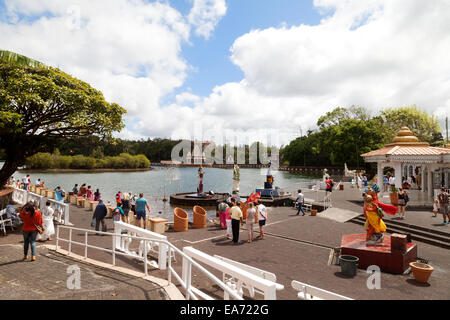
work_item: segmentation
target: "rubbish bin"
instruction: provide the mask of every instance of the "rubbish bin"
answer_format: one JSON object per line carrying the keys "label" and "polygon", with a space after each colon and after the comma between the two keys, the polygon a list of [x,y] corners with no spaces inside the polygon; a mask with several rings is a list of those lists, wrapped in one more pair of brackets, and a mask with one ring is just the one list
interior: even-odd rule
{"label": "rubbish bin", "polygon": [[344,185],[342,184],[340,184],[340,190],[344,190]]}
{"label": "rubbish bin", "polygon": [[341,272],[345,275],[350,277],[354,277],[356,275],[357,271],[358,264],[359,258],[354,256],[348,255],[342,255],[339,257],[341,268]]}

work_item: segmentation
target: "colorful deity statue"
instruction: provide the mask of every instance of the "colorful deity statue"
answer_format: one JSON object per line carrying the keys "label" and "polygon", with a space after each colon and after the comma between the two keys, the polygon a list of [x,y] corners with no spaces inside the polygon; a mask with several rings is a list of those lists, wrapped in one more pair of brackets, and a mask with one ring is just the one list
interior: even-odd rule
{"label": "colorful deity statue", "polygon": [[383,241],[383,234],[386,230],[386,225],[382,219],[385,213],[392,215],[396,215],[397,209],[395,206],[390,205],[379,202],[378,197],[379,188],[377,184],[373,183],[371,187],[367,189],[364,201],[364,208],[363,210],[366,221],[364,227],[366,231],[366,241],[370,242],[374,244],[379,243]]}
{"label": "colorful deity statue", "polygon": [[200,164],[199,170],[198,168],[199,184],[198,189],[198,193],[203,193],[203,179],[204,173],[203,168]]}
{"label": "colorful deity statue", "polygon": [[233,185],[232,194],[237,194],[239,193],[240,175],[240,169],[238,165],[236,164],[234,165],[233,174]]}

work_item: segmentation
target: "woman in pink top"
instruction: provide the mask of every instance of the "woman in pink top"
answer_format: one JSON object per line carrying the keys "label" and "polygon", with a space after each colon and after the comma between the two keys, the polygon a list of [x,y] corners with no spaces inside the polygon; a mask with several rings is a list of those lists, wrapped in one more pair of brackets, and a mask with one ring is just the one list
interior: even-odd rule
{"label": "woman in pink top", "polygon": [[231,216],[230,207],[228,207],[225,212],[226,226],[227,226],[226,237],[229,239],[231,239],[232,230],[231,223]]}

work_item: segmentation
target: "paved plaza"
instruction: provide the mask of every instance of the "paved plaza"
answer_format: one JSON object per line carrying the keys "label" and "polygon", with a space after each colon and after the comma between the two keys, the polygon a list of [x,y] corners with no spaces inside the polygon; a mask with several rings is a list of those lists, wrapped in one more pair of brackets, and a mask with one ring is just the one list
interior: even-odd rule
{"label": "paved plaza", "polygon": [[[247,243],[247,232],[243,227],[240,234],[240,243],[236,246],[224,237],[226,232],[213,223],[208,223],[207,229],[190,229],[185,232],[166,232],[169,241],[181,249],[185,246],[191,246],[211,255],[217,254],[276,274],[278,283],[283,284],[285,289],[277,292],[277,299],[296,299],[296,291],[291,288],[291,281],[296,280],[355,299],[446,300],[450,299],[450,274],[449,270],[450,262],[449,250],[424,243],[414,241],[418,246],[418,257],[427,260],[435,268],[428,284],[420,284],[414,281],[412,274],[398,275],[381,273],[381,289],[368,289],[367,282],[369,275],[365,270],[359,269],[355,278],[348,278],[342,275],[339,266],[328,264],[331,249],[340,246],[342,235],[347,234],[364,233],[362,226],[349,222],[342,223],[317,216],[296,216],[296,210],[291,207],[269,208],[269,219],[264,229],[266,235],[264,241],[258,238],[252,243]],[[20,232],[14,232],[0,238],[0,285],[13,289],[8,296],[0,296],[1,299],[50,299],[56,294],[63,299],[128,299],[165,299],[164,291],[145,280],[128,276],[64,257],[41,247],[38,250],[38,258],[36,262],[21,262],[23,241]],[[333,206],[362,213],[362,205],[359,201],[359,190],[333,191]],[[435,225],[435,218],[431,218],[431,212],[421,211],[409,211],[406,221],[450,233],[450,225]],[[68,265],[78,263],[84,275],[82,291],[74,292],[64,288],[68,275],[66,271]],[[194,285],[214,297],[222,299],[223,291],[194,268],[193,273]],[[85,209],[70,205],[70,219],[75,227],[89,229],[92,213]],[[116,265],[142,274],[143,263],[129,257],[116,257]],[[112,248],[112,237],[88,235],[89,243],[107,248]],[[111,254],[89,248],[88,253],[89,258],[111,264],[112,260]],[[32,269],[40,271],[39,281],[33,281],[22,274]],[[167,280],[167,272],[152,268],[149,275]],[[72,239],[84,242],[84,233],[75,231]],[[84,255],[84,248],[74,245],[72,251],[79,255]],[[174,268],[181,273],[182,258],[173,263]],[[108,231],[113,232],[112,219],[107,219]],[[175,280],[174,284],[183,292],[181,287]],[[62,244],[62,249],[67,249],[67,244]],[[215,271],[215,275],[221,278],[221,274]],[[45,243],[56,244],[54,240]],[[255,226],[255,236],[259,233]],[[257,295],[255,299],[263,299]]]}

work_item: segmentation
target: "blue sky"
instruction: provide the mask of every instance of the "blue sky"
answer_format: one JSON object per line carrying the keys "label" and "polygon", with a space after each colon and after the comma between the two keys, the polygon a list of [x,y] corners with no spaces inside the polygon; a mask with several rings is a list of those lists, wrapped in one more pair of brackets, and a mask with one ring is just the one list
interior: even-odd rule
{"label": "blue sky", "polygon": [[[302,24],[317,25],[322,17],[314,6],[311,0],[227,0],[227,14],[222,18],[209,39],[205,39],[194,35],[190,39],[192,44],[183,44],[183,56],[195,70],[190,71],[186,82],[182,88],[176,90],[175,94],[189,90],[194,94],[204,96],[209,94],[214,87],[227,82],[240,81],[244,76],[243,72],[230,61],[230,49],[236,39],[254,29],[264,29],[284,25],[288,27]],[[182,0],[169,2],[186,15],[192,7],[192,1]]]}
{"label": "blue sky", "polygon": [[442,123],[450,111],[450,61],[447,56],[450,51],[450,1],[398,0],[173,0],[0,0],[0,48],[20,53],[61,69],[101,90],[108,101],[117,102],[127,110],[125,118],[126,128],[116,135],[126,139],[169,137],[174,139],[213,136],[226,135],[227,140],[241,139],[255,141],[267,136],[279,137],[279,143],[288,143],[302,131],[313,130],[319,117],[337,107],[362,106],[375,113],[384,108],[414,105],[436,116]]}

